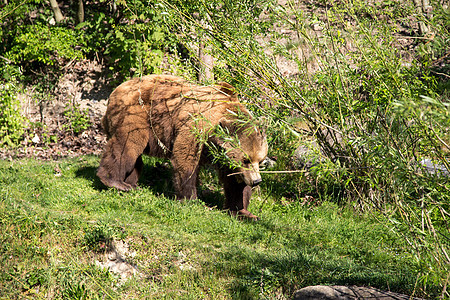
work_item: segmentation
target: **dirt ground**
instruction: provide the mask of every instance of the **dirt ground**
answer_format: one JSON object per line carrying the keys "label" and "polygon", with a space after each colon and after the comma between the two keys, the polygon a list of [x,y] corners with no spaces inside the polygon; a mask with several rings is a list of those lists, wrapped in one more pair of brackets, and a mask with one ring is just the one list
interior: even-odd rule
{"label": "dirt ground", "polygon": [[[18,95],[24,115],[29,121],[25,137],[18,148],[0,148],[0,159],[12,159],[25,157],[48,160],[66,157],[75,157],[88,154],[100,155],[106,142],[106,137],[102,132],[100,124],[101,118],[106,110],[107,99],[112,90],[112,84],[106,78],[103,66],[96,61],[83,60],[78,62],[73,61],[67,64],[64,69],[65,73],[58,82],[50,101],[45,101],[36,98],[31,89],[22,94]],[[69,127],[69,121],[63,114],[67,107],[77,107],[83,111],[87,109],[91,125],[85,130],[75,134]]]}

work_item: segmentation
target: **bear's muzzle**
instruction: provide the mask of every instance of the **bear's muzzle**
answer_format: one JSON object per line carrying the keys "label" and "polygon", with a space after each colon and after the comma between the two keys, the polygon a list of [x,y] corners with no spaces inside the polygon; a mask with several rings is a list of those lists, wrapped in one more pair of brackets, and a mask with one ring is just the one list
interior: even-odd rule
{"label": "bear's muzzle", "polygon": [[252,187],[256,187],[258,185],[263,181],[261,180],[263,179],[259,178],[255,180],[254,180],[252,184]]}

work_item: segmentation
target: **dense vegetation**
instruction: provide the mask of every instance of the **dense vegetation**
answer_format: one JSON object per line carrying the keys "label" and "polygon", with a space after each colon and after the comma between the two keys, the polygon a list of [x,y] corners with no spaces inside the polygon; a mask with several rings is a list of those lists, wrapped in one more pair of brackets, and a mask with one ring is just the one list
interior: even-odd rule
{"label": "dense vegetation", "polygon": [[[435,298],[448,298],[450,278],[450,188],[449,177],[450,125],[449,78],[450,11],[445,1],[278,1],[139,1],[104,1],[82,2],[59,1],[62,19],[57,16],[48,1],[3,1],[0,16],[0,142],[2,146],[17,147],[32,125],[22,116],[18,96],[24,90],[32,91],[37,102],[51,101],[59,78],[71,61],[82,60],[101,60],[105,66],[105,75],[114,79],[113,84],[130,77],[151,73],[167,72],[206,82],[227,81],[236,87],[254,114],[264,120],[270,143],[270,157],[277,161],[273,171],[297,171],[305,165],[302,172],[265,174],[262,191],[273,203],[273,208],[264,210],[269,219],[266,225],[287,239],[288,250],[283,250],[293,269],[287,269],[280,265],[281,256],[270,258],[272,247],[248,256],[246,266],[222,265],[224,272],[214,274],[224,280],[222,287],[239,290],[250,285],[249,297],[256,297],[258,288],[255,282],[234,282],[235,286],[221,276],[235,276],[240,280],[271,278],[270,287],[288,297],[294,288],[308,284],[327,283],[368,284],[383,288],[395,286],[398,291]],[[376,216],[389,232],[389,237],[383,236],[377,224],[373,233],[366,233],[375,248],[390,247],[405,257],[406,262],[393,260],[405,282],[396,282],[396,275],[382,279],[373,274],[360,280],[337,276],[330,279],[296,265],[314,258],[301,246],[295,251],[293,239],[299,218],[318,218],[321,212],[331,219],[330,205],[336,210],[347,212],[348,207],[360,213]],[[26,211],[26,220],[35,214],[44,232],[52,230],[50,224],[62,217],[52,210],[46,214],[37,198],[52,202],[50,196],[30,199],[31,194],[17,195],[21,188],[3,188],[1,205],[12,212],[2,215],[2,226],[13,231],[29,228],[14,221]],[[89,124],[86,114],[73,105],[64,112],[74,135],[85,130]],[[130,213],[132,206],[160,205],[176,205],[138,192],[128,197]],[[371,247],[355,241],[355,249],[338,254],[345,257],[353,251],[362,251],[360,265],[373,269],[381,266],[366,258]],[[31,270],[7,271],[1,283],[13,289]],[[80,224],[92,218],[112,224],[103,214],[74,216],[74,233],[84,230]],[[13,182],[14,166],[3,165],[2,183]],[[235,223],[214,215],[240,233],[252,225]],[[182,211],[199,209],[199,202],[177,206]],[[161,222],[176,231],[181,225],[164,218]],[[230,264],[225,256],[227,251],[218,253],[218,264]],[[140,195],[157,203],[134,204]],[[103,192],[108,205],[116,205],[110,192]],[[81,190],[88,194],[99,194],[86,183]],[[92,205],[81,197],[74,193],[72,201]],[[311,212],[301,208],[302,204],[320,206]],[[347,235],[341,221],[335,234]],[[319,239],[305,244],[327,244],[331,241]],[[96,202],[99,211],[113,209]],[[250,238],[253,243],[272,237],[260,237]],[[136,229],[130,229],[135,241],[138,235]],[[290,275],[274,273],[277,267]],[[261,297],[272,297],[261,288]],[[138,227],[139,218],[128,221]],[[258,269],[252,269],[251,261],[257,261]],[[197,220],[189,211],[186,219]],[[83,271],[86,276],[99,270]],[[195,246],[192,251],[207,251]],[[39,285],[51,286],[48,280]],[[391,258],[380,260],[384,265]],[[381,246],[386,241],[394,245]],[[129,222],[122,216],[120,222]],[[204,75],[210,71],[214,77]]]}

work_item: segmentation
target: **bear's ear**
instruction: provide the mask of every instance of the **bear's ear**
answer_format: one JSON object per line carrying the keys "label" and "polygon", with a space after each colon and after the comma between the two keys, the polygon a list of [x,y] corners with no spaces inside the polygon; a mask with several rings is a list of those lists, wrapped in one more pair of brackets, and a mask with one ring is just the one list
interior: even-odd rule
{"label": "bear's ear", "polygon": [[235,88],[231,85],[225,82],[220,82],[217,84],[221,92],[225,93],[227,95],[231,96],[235,96],[236,92]]}
{"label": "bear's ear", "polygon": [[235,120],[231,120],[224,117],[223,117],[219,120],[219,124],[222,128],[231,132],[234,132],[236,126],[235,122],[236,122]]}
{"label": "bear's ear", "polygon": [[214,133],[210,135],[208,140],[214,144],[221,147],[228,148],[226,147],[227,143],[224,140],[229,134],[233,132],[233,127],[234,125],[232,120],[227,119],[223,116],[218,122],[214,130]]}

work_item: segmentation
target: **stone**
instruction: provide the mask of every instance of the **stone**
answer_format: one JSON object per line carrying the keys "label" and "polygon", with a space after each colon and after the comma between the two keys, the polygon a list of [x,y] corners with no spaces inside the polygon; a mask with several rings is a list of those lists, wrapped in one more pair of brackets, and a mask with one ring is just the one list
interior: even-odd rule
{"label": "stone", "polygon": [[418,300],[420,299],[397,293],[388,291],[382,291],[378,289],[369,287],[348,286],[326,286],[319,285],[315,286],[311,286],[303,288],[295,292],[293,299],[296,300],[344,300],[366,299],[389,300],[406,300],[411,299]]}
{"label": "stone", "polygon": [[443,176],[447,177],[450,176],[450,172],[449,171],[444,164],[435,163],[430,159],[427,158],[422,160],[421,159],[420,163],[423,167],[425,172],[429,174],[435,174],[439,176]]}

